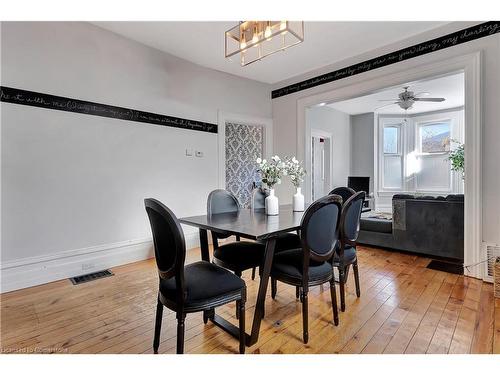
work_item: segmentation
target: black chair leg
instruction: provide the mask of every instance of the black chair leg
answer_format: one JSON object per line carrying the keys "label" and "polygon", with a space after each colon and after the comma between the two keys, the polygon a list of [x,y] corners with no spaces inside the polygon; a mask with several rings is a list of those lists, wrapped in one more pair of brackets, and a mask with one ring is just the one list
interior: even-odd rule
{"label": "black chair leg", "polygon": [[339,322],[338,312],[337,301],[336,291],[335,282],[333,278],[330,282],[330,288],[332,303],[333,317],[335,326],[338,326]]}
{"label": "black chair leg", "polygon": [[275,299],[277,292],[277,280],[275,278],[271,278],[271,296],[273,300]]}
{"label": "black chair leg", "polygon": [[177,313],[177,318],[178,322],[177,327],[177,354],[183,354],[184,352],[184,342],[185,322],[185,316],[187,316],[183,313]]}
{"label": "black chair leg", "polygon": [[153,350],[156,355],[158,352],[159,345],[160,341],[160,337],[163,314],[163,305],[158,299],[157,306],[156,315],[155,328],[153,346]]}
{"label": "black chair leg", "polygon": [[255,280],[256,273],[256,269],[255,266],[252,270],[252,275],[251,279],[254,280]]}
{"label": "black chair leg", "polygon": [[303,340],[306,345],[308,342],[308,300],[307,291],[302,290],[302,294],[301,296],[302,304],[302,308],[303,328]]}
{"label": "black chair leg", "polygon": [[205,325],[211,317],[212,318],[213,318],[215,314],[215,310],[213,309],[209,309],[211,310],[204,310],[203,313],[203,319]]}
{"label": "black chair leg", "polygon": [[245,351],[245,335],[246,337],[245,330],[245,302],[241,300],[237,302],[237,306],[239,309],[239,353],[244,355]]}
{"label": "black chair leg", "polygon": [[296,299],[299,299],[300,297],[300,288],[298,285],[296,288]]}
{"label": "black chair leg", "polygon": [[344,312],[345,310],[345,290],[344,286],[346,278],[346,267],[339,267],[339,283],[341,307],[341,311]]}
{"label": "black chair leg", "polygon": [[355,281],[356,290],[356,294],[359,299],[360,295],[360,290],[359,273],[358,266],[357,261],[353,263],[353,269]]}

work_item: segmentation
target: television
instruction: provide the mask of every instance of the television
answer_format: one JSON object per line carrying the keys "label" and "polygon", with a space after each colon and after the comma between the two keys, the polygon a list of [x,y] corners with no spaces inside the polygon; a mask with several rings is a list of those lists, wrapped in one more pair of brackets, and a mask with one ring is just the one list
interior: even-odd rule
{"label": "television", "polygon": [[366,192],[365,193],[367,197],[369,193],[369,189],[370,177],[361,177],[349,176],[348,179],[347,186],[357,192],[362,191]]}

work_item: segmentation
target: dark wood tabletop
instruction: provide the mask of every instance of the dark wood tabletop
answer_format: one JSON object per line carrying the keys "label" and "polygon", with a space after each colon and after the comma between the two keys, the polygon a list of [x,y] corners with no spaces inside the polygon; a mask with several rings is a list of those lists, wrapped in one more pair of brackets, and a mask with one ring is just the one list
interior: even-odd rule
{"label": "dark wood tabletop", "polygon": [[206,214],[197,216],[187,217],[179,219],[181,223],[207,230],[215,231],[228,232],[246,238],[256,240],[265,240],[276,236],[281,233],[290,232],[300,229],[300,223],[304,212],[294,212],[291,205],[280,206],[279,215],[273,216],[266,215],[264,209],[255,210],[247,209],[242,209],[237,212],[216,214],[210,216]]}

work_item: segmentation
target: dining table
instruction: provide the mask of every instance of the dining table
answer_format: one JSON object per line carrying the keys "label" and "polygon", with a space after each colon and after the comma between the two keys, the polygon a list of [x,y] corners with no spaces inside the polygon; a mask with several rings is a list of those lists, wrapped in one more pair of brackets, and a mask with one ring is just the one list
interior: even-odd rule
{"label": "dining table", "polygon": [[[183,224],[199,228],[201,258],[205,261],[210,261],[208,238],[208,231],[227,233],[247,239],[265,243],[265,252],[260,271],[260,279],[250,335],[246,333],[245,342],[247,346],[252,346],[258,341],[261,322],[264,317],[265,299],[270,275],[277,237],[281,234],[289,232],[295,232],[300,229],[301,220],[304,212],[294,212],[292,205],[284,205],[279,207],[279,214],[274,216],[267,216],[264,209],[241,209],[235,212],[231,212],[208,215],[209,214],[180,218],[179,221]],[[205,311],[206,317],[215,324],[233,336],[239,339],[239,328],[214,312]]]}

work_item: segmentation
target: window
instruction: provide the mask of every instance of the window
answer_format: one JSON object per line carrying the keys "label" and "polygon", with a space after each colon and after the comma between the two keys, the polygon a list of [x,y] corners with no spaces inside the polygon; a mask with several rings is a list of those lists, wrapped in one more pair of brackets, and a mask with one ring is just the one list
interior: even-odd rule
{"label": "window", "polygon": [[403,166],[402,139],[401,135],[402,131],[402,126],[400,122],[396,124],[387,124],[383,126],[382,142],[383,148],[383,188],[388,190],[401,189],[403,185],[402,175],[403,177]]}
{"label": "window", "polygon": [[444,122],[439,122],[423,124],[419,126],[419,132],[418,136],[419,142],[419,147],[420,153],[441,153],[450,151],[450,124],[449,120]]}
{"label": "window", "polygon": [[450,150],[457,146],[455,141],[463,143],[463,129],[464,123],[463,110],[453,110],[427,114],[411,115],[406,118],[400,118],[379,116],[378,122],[377,189],[386,197],[398,192],[443,195],[463,192],[463,181],[460,174],[451,171],[450,163],[448,159]]}
{"label": "window", "polygon": [[450,148],[452,128],[450,119],[445,120],[425,122],[417,122],[423,117],[416,117],[415,120],[417,135],[416,133],[417,145],[417,159],[419,166],[419,170],[416,175],[415,184],[415,191],[431,191],[449,192],[452,190],[451,183],[451,174],[450,163],[448,159]]}

